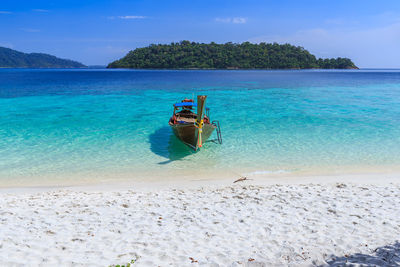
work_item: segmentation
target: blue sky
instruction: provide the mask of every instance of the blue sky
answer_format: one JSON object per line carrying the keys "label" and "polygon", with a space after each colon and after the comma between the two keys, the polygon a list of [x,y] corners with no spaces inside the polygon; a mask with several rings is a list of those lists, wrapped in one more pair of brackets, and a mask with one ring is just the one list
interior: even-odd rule
{"label": "blue sky", "polygon": [[0,45],[25,52],[42,52],[76,60],[89,65],[99,64],[104,65],[123,56],[130,50],[153,43],[169,43],[173,41],[188,40],[202,42],[263,42],[289,43],[302,46],[318,57],[349,57],[360,67],[400,68],[400,1],[354,0],[303,0],[258,1],[252,0],[241,1],[231,0],[222,1],[214,0],[161,1],[149,0],[79,0],[55,0],[51,1],[35,0],[2,0],[0,4]]}

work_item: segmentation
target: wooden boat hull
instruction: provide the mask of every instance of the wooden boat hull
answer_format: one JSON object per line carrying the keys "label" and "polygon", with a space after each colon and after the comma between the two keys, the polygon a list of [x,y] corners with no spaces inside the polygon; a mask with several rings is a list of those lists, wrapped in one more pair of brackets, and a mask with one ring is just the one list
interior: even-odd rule
{"label": "wooden boat hull", "polygon": [[[169,123],[174,133],[181,141],[195,150],[199,149],[196,145],[197,140],[196,131],[197,129],[194,124],[173,124]],[[217,127],[211,124],[204,124],[202,129],[202,133],[201,139],[204,144],[206,141],[211,135],[216,128]]]}

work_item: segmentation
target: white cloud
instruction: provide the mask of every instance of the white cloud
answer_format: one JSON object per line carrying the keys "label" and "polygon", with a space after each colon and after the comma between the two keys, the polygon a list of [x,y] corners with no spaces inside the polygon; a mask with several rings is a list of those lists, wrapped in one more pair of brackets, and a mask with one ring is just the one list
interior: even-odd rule
{"label": "white cloud", "polygon": [[236,17],[232,19],[232,23],[237,24],[243,24],[247,22],[247,19],[245,18],[240,17]]}
{"label": "white cloud", "polygon": [[6,11],[0,11],[0,14],[12,14],[12,12]]}
{"label": "white cloud", "polygon": [[216,22],[229,23],[231,22],[231,18],[216,18],[215,20]]}
{"label": "white cloud", "polygon": [[41,13],[49,12],[49,10],[43,9],[34,9],[31,11],[38,12],[43,12]]}
{"label": "white cloud", "polygon": [[109,16],[108,19],[117,19],[115,18],[120,19],[144,19],[148,17],[144,16],[130,15],[127,15],[123,16]]}
{"label": "white cloud", "polygon": [[400,22],[389,24],[385,26],[366,29],[353,29],[337,28],[333,29],[317,28],[298,31],[292,34],[284,35],[279,35],[263,36],[252,38],[248,41],[255,42],[270,42],[287,43],[302,46],[318,57],[348,57],[352,59],[358,67],[363,67],[396,68],[400,67],[400,53],[397,52],[400,45]]}
{"label": "white cloud", "polygon": [[27,28],[21,28],[20,30],[27,32],[33,33],[37,32],[41,32],[40,31],[39,29]]}
{"label": "white cloud", "polygon": [[231,18],[215,18],[216,23],[217,22],[224,23],[243,24],[247,22],[247,19],[242,17],[235,17]]}
{"label": "white cloud", "polygon": [[143,19],[147,17],[143,16],[120,16],[117,18],[124,19]]}

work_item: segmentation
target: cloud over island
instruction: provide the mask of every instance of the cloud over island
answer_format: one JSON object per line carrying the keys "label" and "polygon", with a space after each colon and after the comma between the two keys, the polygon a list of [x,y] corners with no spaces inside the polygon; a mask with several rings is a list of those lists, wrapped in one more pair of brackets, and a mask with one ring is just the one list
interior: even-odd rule
{"label": "cloud over island", "polygon": [[258,36],[247,40],[254,43],[267,42],[288,43],[304,47],[312,53],[319,57],[350,57],[359,67],[382,68],[399,68],[400,54],[395,52],[398,48],[400,41],[400,21],[394,21],[391,23],[373,27],[358,28],[336,27],[332,28],[326,27],[315,28],[300,30],[290,34]]}
{"label": "cloud over island", "polygon": [[247,19],[243,17],[237,17],[229,18],[231,17],[226,18],[222,18],[218,17],[219,18],[215,18],[216,23],[217,22],[224,23],[243,24],[245,24],[247,21]]}
{"label": "cloud over island", "polygon": [[40,29],[28,28],[20,28],[21,31],[32,33],[36,33],[42,31]]}
{"label": "cloud over island", "polygon": [[108,19],[122,19],[126,20],[135,19],[143,19],[147,18],[146,16],[132,15],[126,15],[122,16],[109,16]]}
{"label": "cloud over island", "polygon": [[45,13],[50,12],[49,10],[45,9],[32,9],[32,11],[37,12]]}

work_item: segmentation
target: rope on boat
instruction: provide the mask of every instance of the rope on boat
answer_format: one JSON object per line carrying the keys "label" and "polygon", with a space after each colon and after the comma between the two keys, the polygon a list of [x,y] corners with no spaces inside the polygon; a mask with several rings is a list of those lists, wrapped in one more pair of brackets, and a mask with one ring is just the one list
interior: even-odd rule
{"label": "rope on boat", "polygon": [[198,126],[198,132],[199,136],[198,141],[198,147],[201,148],[202,146],[202,131],[203,123],[204,123],[202,118]]}

